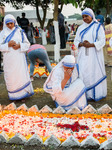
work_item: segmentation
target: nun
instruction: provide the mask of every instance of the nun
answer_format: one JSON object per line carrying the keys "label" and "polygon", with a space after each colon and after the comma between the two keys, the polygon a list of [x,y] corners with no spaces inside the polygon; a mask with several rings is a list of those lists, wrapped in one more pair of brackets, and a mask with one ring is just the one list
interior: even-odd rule
{"label": "nun", "polygon": [[107,83],[106,79],[107,77],[106,75],[104,61],[103,48],[105,45],[105,34],[103,26],[95,19],[95,16],[92,10],[93,9],[87,8],[82,11],[83,24],[79,26],[78,30],[77,30],[75,39],[74,40],[74,44],[79,51],[77,61],[78,64],[80,69],[79,68],[79,73],[80,73],[83,81],[87,89],[87,99],[90,100],[98,101],[106,97],[107,95]]}
{"label": "nun", "polygon": [[77,107],[81,110],[85,108],[87,106],[86,95],[86,88],[83,82],[80,78],[78,69],[78,65],[75,62],[75,57],[71,55],[66,55],[53,69],[47,79],[44,84],[44,90],[51,95],[52,98],[56,105],[56,107],[59,106],[63,107],[66,110],[68,110],[72,108]]}
{"label": "nun", "polygon": [[34,93],[28,70],[27,62],[26,59],[25,52],[29,49],[30,45],[29,41],[28,41],[26,36],[22,30],[18,25],[16,19],[10,14],[9,14],[4,17],[3,31],[0,34],[0,50],[3,54],[3,63],[4,73],[4,77],[6,84],[7,89],[9,98],[11,100],[21,100],[25,99],[25,98],[33,95]]}

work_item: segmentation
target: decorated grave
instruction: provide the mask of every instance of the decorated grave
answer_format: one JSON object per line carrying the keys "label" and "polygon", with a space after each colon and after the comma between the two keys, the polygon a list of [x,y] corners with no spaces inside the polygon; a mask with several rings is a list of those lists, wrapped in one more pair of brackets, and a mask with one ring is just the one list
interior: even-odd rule
{"label": "decorated grave", "polygon": [[[38,63],[35,65],[34,72],[33,76],[36,77],[46,77],[50,74],[48,73],[50,72],[46,71],[45,66],[41,67],[40,67]],[[52,68],[53,67],[57,65],[54,63],[51,64]],[[30,73],[30,63],[28,66],[29,71]]]}
{"label": "decorated grave", "polygon": [[95,109],[92,105],[89,105],[81,111],[76,107],[67,111],[66,111],[61,107],[59,106],[58,108],[52,109],[48,106],[47,105],[42,108],[39,111],[38,106],[35,105],[30,108],[29,108],[24,104],[23,104],[17,108],[15,104],[13,103],[12,103],[4,107],[0,104],[0,142],[3,143],[23,144],[26,145],[34,145],[43,144],[49,146],[47,145],[52,145],[56,147],[60,146],[65,147],[78,147],[91,148],[107,149],[112,148],[112,113],[111,115],[112,109],[106,104],[99,109]]}

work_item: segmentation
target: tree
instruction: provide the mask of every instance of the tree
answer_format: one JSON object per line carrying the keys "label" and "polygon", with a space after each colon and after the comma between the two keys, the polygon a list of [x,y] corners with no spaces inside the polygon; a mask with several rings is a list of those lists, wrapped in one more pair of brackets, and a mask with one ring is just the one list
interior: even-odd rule
{"label": "tree", "polygon": [[[42,37],[43,45],[46,45],[47,44],[46,37],[45,39],[46,35],[45,37],[44,27],[47,11],[48,7],[49,9],[49,5],[51,2],[51,0],[1,0],[1,2],[2,4],[7,3],[8,3],[12,4],[13,7],[17,9],[21,9],[24,8],[25,5],[29,5],[34,7],[36,8],[36,12],[38,20],[40,24],[40,26],[42,30],[41,33],[42,31]],[[43,18],[41,15],[40,17],[39,8],[41,8],[43,12]]]}
{"label": "tree", "polygon": [[112,1],[110,0],[78,0],[78,4],[81,9],[83,9],[87,7],[93,9],[95,11],[99,9],[107,8],[106,9],[106,16],[109,15],[112,9]]}
{"label": "tree", "polygon": [[0,14],[0,21],[2,21],[3,16]]}
{"label": "tree", "polygon": [[58,21],[58,10],[59,0],[55,0],[53,1],[54,3],[54,15],[53,13],[54,18],[53,25],[54,23],[55,36],[56,44],[54,46],[54,58],[55,56],[54,60],[58,62],[59,62],[60,56],[60,39],[59,34]]}
{"label": "tree", "polygon": [[[3,15],[1,11],[0,14],[0,21],[2,21],[2,20],[4,16],[3,17],[4,13]],[[0,7],[3,7],[4,9],[4,4],[2,2],[2,0],[1,0],[0,5]]]}
{"label": "tree", "polygon": [[75,7],[79,6],[77,4],[77,0],[53,0],[54,6],[54,16],[53,14],[54,18],[54,23],[53,21],[54,25],[55,32],[56,34],[55,35],[56,43],[54,47],[54,51],[55,55],[54,53],[55,59],[56,60],[54,61],[59,62],[60,56],[60,39],[59,35],[58,20],[58,9],[60,4],[60,9],[62,10],[64,4],[66,4],[66,5],[70,3],[72,3]]}
{"label": "tree", "polygon": [[94,8],[95,10],[103,8],[107,9],[106,10],[106,17],[109,15],[112,9],[112,1],[110,0],[101,0],[103,1],[97,0],[95,3]]}

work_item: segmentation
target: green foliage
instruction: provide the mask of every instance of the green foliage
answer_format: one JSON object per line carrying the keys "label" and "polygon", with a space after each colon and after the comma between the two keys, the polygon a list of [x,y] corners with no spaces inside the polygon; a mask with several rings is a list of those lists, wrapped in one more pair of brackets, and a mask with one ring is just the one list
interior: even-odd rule
{"label": "green foliage", "polygon": [[[2,3],[3,4],[8,3],[12,4],[13,7],[17,9],[21,9],[24,8],[24,5],[28,5],[36,7],[38,6],[36,5],[40,6],[44,5],[47,1],[48,4],[53,3],[53,0],[1,0],[0,5]],[[77,9],[78,5],[78,2],[81,0],[59,0],[59,4],[65,4],[66,5],[71,3],[72,5],[73,3],[73,7],[74,5]]]}
{"label": "green foliage", "polygon": [[81,9],[82,10],[87,7],[90,8],[92,8],[95,13],[96,11],[96,10],[100,9],[101,10],[105,8],[106,12],[105,11],[105,15],[110,14],[110,13],[112,10],[112,0],[77,0],[78,5]]}
{"label": "green foliage", "polygon": [[2,21],[3,16],[0,14],[0,21]]}
{"label": "green foliage", "polygon": [[77,0],[61,0],[61,3],[62,1],[65,5],[69,4],[73,4],[73,7],[74,5],[77,9],[78,5]]}
{"label": "green foliage", "polygon": [[87,7],[90,8],[92,8],[95,12],[98,8],[99,9],[105,8],[108,9],[106,8],[108,4],[109,7],[111,11],[112,9],[112,0],[109,0],[109,5],[107,0],[78,0],[78,5],[82,10]]}
{"label": "green foliage", "polygon": [[[66,4],[66,5],[71,3],[72,4],[77,8],[78,6],[82,9],[86,8],[84,7],[89,7],[95,10],[98,9],[105,8],[106,5],[107,7],[107,0],[59,0],[59,3],[62,4],[62,3]],[[23,8],[25,4],[26,5],[30,5],[36,7],[36,5],[40,6],[41,4],[45,4],[47,2],[48,4],[53,3],[53,0],[0,0],[0,5],[2,5],[6,2],[7,3],[11,3],[13,7],[17,8],[15,9]],[[109,0],[109,7],[112,8],[112,0]]]}

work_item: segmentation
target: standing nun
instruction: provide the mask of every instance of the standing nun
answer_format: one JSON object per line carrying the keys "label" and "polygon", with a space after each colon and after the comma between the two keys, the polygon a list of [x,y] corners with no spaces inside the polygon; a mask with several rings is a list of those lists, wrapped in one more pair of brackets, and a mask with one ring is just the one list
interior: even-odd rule
{"label": "standing nun", "polygon": [[87,99],[93,99],[96,101],[106,97],[107,93],[107,85],[105,69],[104,63],[103,48],[105,44],[105,34],[104,30],[102,26],[95,18],[95,16],[93,12],[90,8],[87,8],[83,10],[82,15],[83,21],[84,21],[82,25],[78,28],[74,42],[74,43],[78,50],[79,49],[78,59],[77,59],[79,66],[79,71],[85,84],[87,89]]}
{"label": "standing nun", "polygon": [[15,18],[11,15],[9,14],[5,16],[4,21],[3,29],[1,33],[0,34],[0,50],[3,54],[3,60],[4,76],[6,84],[7,89],[8,91],[8,95],[10,100],[20,100],[30,96],[34,94],[34,93],[31,81],[30,80],[27,63],[25,53],[29,48],[30,44],[26,37],[26,36],[18,25]]}

